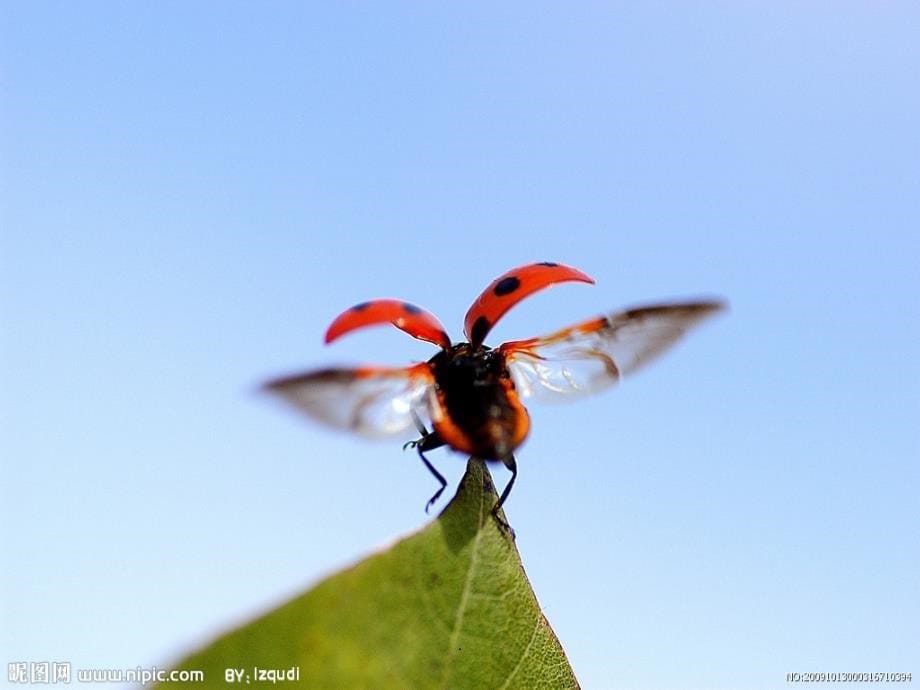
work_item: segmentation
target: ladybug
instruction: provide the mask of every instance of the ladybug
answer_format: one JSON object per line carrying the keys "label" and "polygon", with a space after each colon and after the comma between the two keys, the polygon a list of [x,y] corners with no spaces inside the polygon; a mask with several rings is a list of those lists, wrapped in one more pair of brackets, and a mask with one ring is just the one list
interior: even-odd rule
{"label": "ladybug", "polygon": [[571,398],[606,388],[663,352],[693,326],[723,308],[723,302],[712,300],[642,306],[594,318],[542,337],[507,342],[493,349],[484,343],[489,332],[508,310],[531,294],[557,283],[572,281],[594,284],[595,280],[579,270],[551,261],[517,267],[496,278],[473,303],[464,318],[466,341],[454,345],[436,316],[411,303],[396,299],[378,299],[358,304],[339,315],[324,334],[327,345],[351,331],[387,322],[418,339],[430,342],[441,348],[429,361],[405,367],[328,368],[269,381],[264,387],[323,424],[369,437],[401,436],[414,427],[421,437],[404,445],[416,449],[421,460],[441,485],[426,505],[426,512],[444,491],[447,482],[424,454],[444,445],[463,453],[504,464],[512,474],[492,511],[501,526],[511,530],[498,512],[508,497],[518,473],[514,452],[528,436],[530,420],[522,398],[545,399]]}

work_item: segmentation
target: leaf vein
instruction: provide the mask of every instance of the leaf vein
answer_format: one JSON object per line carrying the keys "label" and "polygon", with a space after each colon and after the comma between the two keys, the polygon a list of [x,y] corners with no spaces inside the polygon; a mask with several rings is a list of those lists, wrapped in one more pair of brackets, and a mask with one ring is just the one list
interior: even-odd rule
{"label": "leaf vein", "polygon": [[504,683],[500,686],[499,690],[505,690],[508,686],[521,667],[525,658],[529,655],[530,650],[536,638],[537,632],[539,630],[541,621],[538,615],[531,636],[518,661],[518,662],[512,670]]}
{"label": "leaf vein", "polygon": [[485,492],[480,492],[480,504],[477,519],[477,529],[475,538],[471,549],[470,564],[459,604],[453,630],[450,637],[447,662],[445,666],[442,686],[447,687],[453,662],[456,656],[457,646],[463,623],[464,614],[471,592],[474,573],[477,568],[479,547],[483,532],[482,513]]}

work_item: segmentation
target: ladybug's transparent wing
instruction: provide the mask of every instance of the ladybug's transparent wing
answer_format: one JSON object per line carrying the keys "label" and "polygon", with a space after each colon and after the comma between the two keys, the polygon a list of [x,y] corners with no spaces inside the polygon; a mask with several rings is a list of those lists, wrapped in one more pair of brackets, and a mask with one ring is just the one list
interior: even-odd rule
{"label": "ladybug's transparent wing", "polygon": [[628,374],[661,354],[693,326],[723,308],[722,302],[707,301],[676,304],[655,305],[631,309],[585,322],[542,338],[504,343],[500,348],[505,356],[519,395],[536,399],[555,400],[591,393],[614,384],[624,375]]}
{"label": "ladybug's transparent wing", "polygon": [[429,406],[434,379],[430,367],[425,363],[405,368],[370,367],[349,369],[327,369],[271,380],[263,387],[314,419],[331,427],[356,433],[363,436],[373,438],[401,435],[410,430],[415,431],[417,422],[426,423],[430,420]]}

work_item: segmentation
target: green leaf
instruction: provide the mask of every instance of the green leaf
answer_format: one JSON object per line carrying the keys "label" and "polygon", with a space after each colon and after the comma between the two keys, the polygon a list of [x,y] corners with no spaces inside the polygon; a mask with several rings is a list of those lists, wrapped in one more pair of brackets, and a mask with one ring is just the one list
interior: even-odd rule
{"label": "green leaf", "polygon": [[484,463],[472,458],[456,495],[438,518],[419,532],[329,578],[284,605],[223,636],[204,649],[186,658],[175,668],[204,670],[206,683],[223,685],[228,668],[243,670],[242,683],[260,684],[255,668],[298,674],[299,686],[315,688],[488,688],[579,687],[562,648],[539,608],[512,538],[499,526],[490,512],[498,497]]}

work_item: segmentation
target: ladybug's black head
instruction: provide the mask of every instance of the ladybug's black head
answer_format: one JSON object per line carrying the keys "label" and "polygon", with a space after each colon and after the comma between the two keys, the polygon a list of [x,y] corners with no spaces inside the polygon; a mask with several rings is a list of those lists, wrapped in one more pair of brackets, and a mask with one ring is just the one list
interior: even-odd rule
{"label": "ladybug's black head", "polygon": [[482,353],[482,352],[491,350],[492,349],[485,345],[481,345],[474,347],[470,342],[462,342],[453,346],[450,350],[450,358],[472,356]]}
{"label": "ladybug's black head", "polygon": [[453,346],[440,352],[431,359],[430,363],[435,371],[436,377],[442,381],[458,379],[477,382],[490,381],[497,377],[502,375],[505,370],[503,359],[499,351],[482,345],[475,347],[465,342]]}

